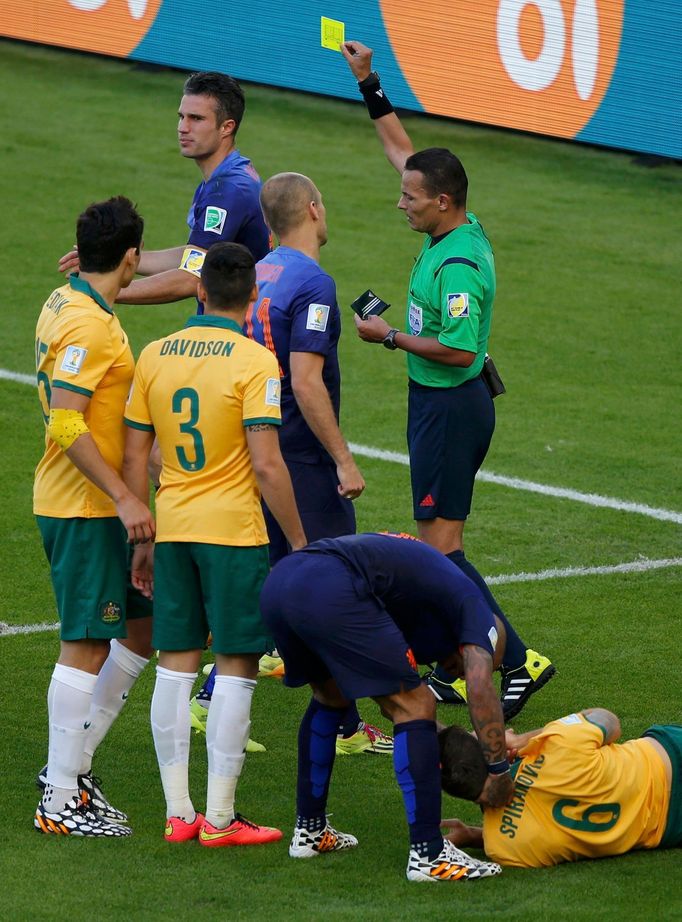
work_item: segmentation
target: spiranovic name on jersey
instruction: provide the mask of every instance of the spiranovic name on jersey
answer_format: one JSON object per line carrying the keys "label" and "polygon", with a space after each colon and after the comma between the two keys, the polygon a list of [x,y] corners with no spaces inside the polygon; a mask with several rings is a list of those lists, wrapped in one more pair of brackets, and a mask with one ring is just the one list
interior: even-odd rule
{"label": "spiranovic name on jersey", "polygon": [[485,809],[483,827],[485,851],[490,858],[507,866],[536,867],[553,865],[560,862],[622,854],[636,848],[654,848],[660,843],[665,831],[670,796],[663,761],[646,738],[604,745],[604,730],[581,714],[573,714],[547,724],[519,753],[520,758],[512,767],[515,784],[514,798],[505,808]]}
{"label": "spiranovic name on jersey", "polygon": [[190,318],[185,328],[145,347],[140,356],[125,416],[126,425],[155,431],[159,443],[163,462],[160,488],[156,497],[157,541],[186,541],[238,546],[255,546],[268,544],[259,492],[248,449],[245,427],[262,423],[280,425],[280,384],[276,359],[269,351],[245,337],[237,323],[227,318],[206,314]]}

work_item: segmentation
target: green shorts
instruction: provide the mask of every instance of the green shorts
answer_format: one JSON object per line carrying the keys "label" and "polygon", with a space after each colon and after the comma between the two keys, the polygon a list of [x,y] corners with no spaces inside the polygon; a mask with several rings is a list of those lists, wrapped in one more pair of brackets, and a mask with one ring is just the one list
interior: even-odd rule
{"label": "green shorts", "polygon": [[682,726],[676,725],[654,725],[645,731],[643,737],[651,737],[661,744],[668,754],[672,765],[672,782],[667,823],[663,837],[658,847],[663,848],[678,847],[682,845]]}
{"label": "green shorts", "polygon": [[60,638],[65,641],[121,638],[126,636],[126,618],[151,616],[151,604],[130,586],[128,573],[129,551],[125,529],[118,518],[63,518],[35,516],[51,570],[51,576],[61,623]]}
{"label": "green shorts", "polygon": [[255,547],[238,547],[192,542],[162,542],[156,544],[154,561],[153,646],[165,652],[204,649],[209,631],[212,635],[212,650],[219,654],[263,653],[271,641],[262,622],[259,607],[260,590],[269,570],[267,545]]}

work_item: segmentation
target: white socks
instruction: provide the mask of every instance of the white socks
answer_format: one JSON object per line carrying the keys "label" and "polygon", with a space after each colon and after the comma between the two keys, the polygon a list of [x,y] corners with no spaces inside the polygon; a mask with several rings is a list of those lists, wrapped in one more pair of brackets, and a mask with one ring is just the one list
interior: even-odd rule
{"label": "white socks", "polygon": [[151,717],[152,731],[167,808],[166,817],[176,816],[192,823],[196,814],[189,795],[188,780],[189,744],[191,731],[189,706],[191,690],[198,673],[183,673],[169,670],[157,665],[156,670],[157,676],[151,706]]}
{"label": "white socks", "polygon": [[49,748],[46,789],[43,795],[43,803],[47,809],[60,810],[66,802],[78,794],[78,781],[91,704],[97,676],[72,667],[56,663],[47,695],[49,727]]}
{"label": "white socks", "polygon": [[99,674],[92,699],[89,717],[89,726],[85,740],[83,757],[80,767],[79,774],[86,774],[91,770],[93,754],[123,708],[129,692],[149,661],[130,650],[115,639],[111,641],[109,654]]}
{"label": "white socks", "polygon": [[[234,819],[234,802],[235,790],[245,760],[245,747],[249,738],[251,700],[257,681],[238,677],[217,675],[207,720],[206,741],[208,756],[208,781],[206,821],[215,827],[224,828]],[[151,707],[152,730],[167,808],[166,817],[178,816],[187,822],[192,822],[196,815],[189,793],[188,774],[190,731],[189,701],[196,673],[180,673],[157,666],[157,676]]]}
{"label": "white socks", "polygon": [[235,790],[245,760],[245,747],[249,739],[251,701],[257,681],[239,677],[217,675],[207,719],[206,738],[208,757],[208,780],[206,821],[216,827],[225,828],[234,818],[234,804]]}

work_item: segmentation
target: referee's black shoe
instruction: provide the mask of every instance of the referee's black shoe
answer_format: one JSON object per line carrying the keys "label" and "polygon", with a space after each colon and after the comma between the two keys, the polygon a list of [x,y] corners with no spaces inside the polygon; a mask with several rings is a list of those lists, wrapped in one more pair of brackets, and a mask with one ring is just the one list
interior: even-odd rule
{"label": "referee's black shoe", "polygon": [[[451,676],[450,676],[438,667],[437,667],[423,677],[427,686],[439,703],[467,705],[467,697],[466,684],[464,678],[459,678],[453,681]],[[449,677],[450,681],[446,681]]]}

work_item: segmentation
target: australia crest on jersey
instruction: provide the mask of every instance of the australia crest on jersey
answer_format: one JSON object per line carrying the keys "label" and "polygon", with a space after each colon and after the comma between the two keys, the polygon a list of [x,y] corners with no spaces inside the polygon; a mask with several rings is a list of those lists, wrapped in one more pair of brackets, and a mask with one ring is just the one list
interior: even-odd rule
{"label": "australia crest on jersey", "polygon": [[111,600],[104,603],[101,609],[101,620],[106,624],[111,624],[118,623],[122,617],[122,606],[117,602]]}
{"label": "australia crest on jersey", "polygon": [[423,328],[423,309],[413,302],[410,302],[408,314],[408,323],[410,331],[413,335],[419,335]]}

